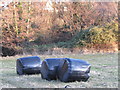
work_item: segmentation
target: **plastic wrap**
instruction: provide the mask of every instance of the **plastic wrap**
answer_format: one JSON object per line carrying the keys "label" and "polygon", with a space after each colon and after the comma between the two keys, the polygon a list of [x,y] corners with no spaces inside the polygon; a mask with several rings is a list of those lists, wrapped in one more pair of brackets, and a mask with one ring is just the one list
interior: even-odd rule
{"label": "plastic wrap", "polygon": [[59,62],[62,58],[49,58],[51,59],[46,59],[42,62],[41,69],[41,76],[43,79],[50,80],[56,80],[57,78],[57,74]]}
{"label": "plastic wrap", "polygon": [[41,65],[41,61],[39,57],[37,56],[32,56],[28,57],[25,57],[17,59],[16,64],[16,68],[17,74],[21,75],[26,74],[39,74],[40,72]]}
{"label": "plastic wrap", "polygon": [[66,58],[67,59],[60,60],[59,66],[58,69],[58,74],[57,72],[58,78],[61,80],[59,81],[65,82],[80,81],[87,81],[89,79],[90,75],[90,73],[89,75],[90,71],[91,65],[87,62],[83,60],[78,59],[74,59]]}

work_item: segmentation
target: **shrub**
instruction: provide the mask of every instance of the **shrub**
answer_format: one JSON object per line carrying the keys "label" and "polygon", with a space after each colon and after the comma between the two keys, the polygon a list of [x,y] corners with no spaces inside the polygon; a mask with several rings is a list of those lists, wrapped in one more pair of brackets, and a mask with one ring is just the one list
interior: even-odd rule
{"label": "shrub", "polygon": [[105,26],[99,26],[93,27],[89,29],[85,30],[82,30],[75,35],[72,39],[71,42],[74,47],[82,47],[92,44],[92,45],[97,44],[107,44],[118,41],[118,34],[119,36],[118,31],[118,24],[114,22],[111,22],[113,23],[108,24]]}
{"label": "shrub", "polygon": [[89,39],[90,42],[88,43],[98,44],[105,43],[109,43],[117,41],[116,40],[116,36],[114,32],[110,29],[109,29],[102,27],[95,27],[91,29],[89,33],[91,33],[88,35],[90,35],[88,39]]}

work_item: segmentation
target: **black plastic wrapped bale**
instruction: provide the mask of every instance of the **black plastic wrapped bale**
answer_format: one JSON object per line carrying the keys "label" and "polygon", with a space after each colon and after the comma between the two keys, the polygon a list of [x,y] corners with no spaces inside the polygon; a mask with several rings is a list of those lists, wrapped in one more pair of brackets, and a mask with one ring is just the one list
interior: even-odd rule
{"label": "black plastic wrapped bale", "polygon": [[57,71],[59,63],[59,61],[63,58],[48,58],[50,59],[46,59],[42,62],[41,67],[41,76],[43,79],[50,80],[56,80],[57,78]]}
{"label": "black plastic wrapped bale", "polygon": [[39,74],[40,72],[41,65],[41,61],[39,57],[37,56],[32,56],[28,57],[25,57],[17,59],[16,64],[16,68],[17,74],[21,75],[26,74]]}
{"label": "black plastic wrapped bale", "polygon": [[60,60],[60,63],[58,69],[58,79],[63,82],[67,82],[78,81],[87,81],[89,79],[90,75],[89,76],[91,65],[89,63],[83,60],[77,59],[73,59],[65,58],[67,59]]}

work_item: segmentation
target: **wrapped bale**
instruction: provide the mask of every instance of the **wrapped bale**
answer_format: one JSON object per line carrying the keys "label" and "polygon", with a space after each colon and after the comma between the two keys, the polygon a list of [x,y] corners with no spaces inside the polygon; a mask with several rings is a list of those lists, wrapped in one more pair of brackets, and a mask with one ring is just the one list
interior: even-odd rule
{"label": "wrapped bale", "polygon": [[60,60],[60,63],[58,69],[58,79],[63,82],[67,82],[78,81],[87,81],[89,79],[90,75],[89,76],[91,65],[89,63],[83,60],[77,59],[71,59],[68,58]]}
{"label": "wrapped bale", "polygon": [[48,58],[50,59],[46,59],[42,62],[41,67],[41,76],[43,79],[50,80],[56,80],[57,78],[57,71],[59,63],[59,61],[63,58]]}
{"label": "wrapped bale", "polygon": [[39,57],[37,56],[32,56],[28,57],[25,57],[17,59],[16,64],[16,68],[17,74],[21,75],[26,74],[39,74],[40,72],[41,65],[41,61]]}

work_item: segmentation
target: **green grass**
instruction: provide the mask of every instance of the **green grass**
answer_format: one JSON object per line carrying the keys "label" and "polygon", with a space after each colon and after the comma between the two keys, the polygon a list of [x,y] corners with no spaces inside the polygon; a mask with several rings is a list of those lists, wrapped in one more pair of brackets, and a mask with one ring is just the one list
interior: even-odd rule
{"label": "green grass", "polygon": [[39,55],[43,61],[46,58],[61,58],[65,57],[74,58],[82,59],[88,61],[91,65],[92,66],[90,74],[91,74],[91,76],[87,82],[73,82],[67,83],[61,82],[58,80],[46,81],[48,80],[41,79],[41,75],[40,74],[36,75],[28,75],[18,76],[16,73],[16,59],[20,57],[25,57],[23,56],[8,57],[0,58],[0,63],[2,67],[0,67],[0,78],[1,82],[0,84],[2,87],[0,88],[64,88],[65,85],[69,85],[73,88],[118,88],[118,54],[116,53],[112,53],[110,54],[93,54],[81,55],[77,54],[65,55]]}

